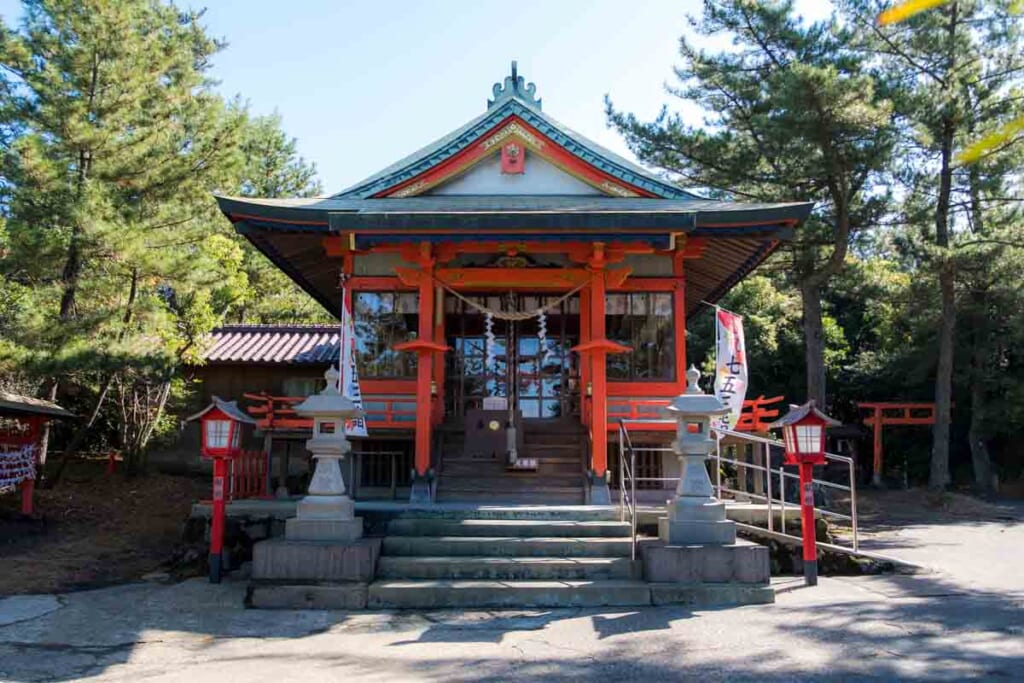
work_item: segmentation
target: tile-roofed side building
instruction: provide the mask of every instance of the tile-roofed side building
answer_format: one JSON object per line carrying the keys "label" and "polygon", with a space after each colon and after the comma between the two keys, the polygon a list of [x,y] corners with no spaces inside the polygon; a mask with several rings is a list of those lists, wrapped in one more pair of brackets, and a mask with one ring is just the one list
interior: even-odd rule
{"label": "tile-roofed side building", "polygon": [[324,365],[337,361],[339,330],[338,325],[274,325],[243,324],[222,326],[212,332],[208,347],[202,356],[207,363],[293,364],[298,365]]}

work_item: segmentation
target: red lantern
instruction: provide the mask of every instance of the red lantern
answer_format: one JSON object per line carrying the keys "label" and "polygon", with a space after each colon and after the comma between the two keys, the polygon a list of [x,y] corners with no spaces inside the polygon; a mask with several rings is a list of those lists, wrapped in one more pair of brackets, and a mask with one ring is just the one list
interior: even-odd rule
{"label": "red lantern", "polygon": [[189,417],[187,421],[200,420],[202,437],[201,452],[204,457],[213,459],[212,507],[209,561],[211,582],[219,583],[225,562],[223,546],[226,511],[225,500],[227,473],[227,460],[238,456],[241,450],[243,426],[256,424],[255,420],[241,411],[235,402],[228,402],[214,396],[211,404],[201,411]]}
{"label": "red lantern", "polygon": [[201,424],[201,454],[207,458],[228,458],[237,456],[241,450],[243,425],[255,425],[255,420],[241,411],[235,402],[228,402],[213,396],[213,402],[203,410],[186,419],[190,421],[199,419]]}
{"label": "red lantern", "polygon": [[799,466],[800,493],[804,575],[806,585],[817,585],[817,563],[813,481],[813,466],[825,464],[825,431],[827,427],[838,426],[840,422],[828,416],[816,408],[815,403],[812,399],[800,407],[792,406],[788,413],[768,427],[782,429],[785,447],[785,464]]}
{"label": "red lantern", "polygon": [[788,414],[768,426],[772,428],[782,428],[785,447],[785,464],[794,465],[804,464],[821,465],[825,464],[825,431],[827,427],[838,426],[840,422],[831,418],[816,408],[813,400],[801,406],[791,408]]}

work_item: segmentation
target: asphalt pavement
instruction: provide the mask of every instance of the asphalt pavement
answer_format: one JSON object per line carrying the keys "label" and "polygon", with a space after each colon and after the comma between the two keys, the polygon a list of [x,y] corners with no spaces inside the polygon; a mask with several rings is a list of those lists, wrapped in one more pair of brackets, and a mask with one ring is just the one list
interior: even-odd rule
{"label": "asphalt pavement", "polygon": [[59,595],[0,598],[0,679],[12,681],[294,681],[361,680],[377,681],[582,680],[592,681],[737,680],[983,679],[1024,681],[1024,523],[1015,519],[897,526],[867,534],[865,546],[929,567],[924,574],[822,578],[817,587],[806,588],[799,577],[779,579],[776,605],[694,610],[675,608],[404,612],[262,611],[242,608],[246,584],[240,580],[211,585],[200,578],[174,584],[147,582]]}

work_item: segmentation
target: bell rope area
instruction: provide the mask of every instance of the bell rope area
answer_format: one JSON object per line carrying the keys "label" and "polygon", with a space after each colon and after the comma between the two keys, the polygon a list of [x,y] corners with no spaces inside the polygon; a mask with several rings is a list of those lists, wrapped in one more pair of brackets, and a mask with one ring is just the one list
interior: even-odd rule
{"label": "bell rope area", "polygon": [[204,10],[168,0],[0,0],[0,681],[678,681],[1019,680],[1024,670],[1024,276],[1024,8],[1019,1],[640,2],[408,3],[212,3]]}

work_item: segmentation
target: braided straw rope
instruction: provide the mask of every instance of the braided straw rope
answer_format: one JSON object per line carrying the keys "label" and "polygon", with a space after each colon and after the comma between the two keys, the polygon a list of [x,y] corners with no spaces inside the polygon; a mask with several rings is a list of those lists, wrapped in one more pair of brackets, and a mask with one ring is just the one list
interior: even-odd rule
{"label": "braided straw rope", "polygon": [[493,310],[470,299],[451,288],[434,276],[434,281],[443,289],[469,306],[485,314],[489,314],[495,318],[507,321],[522,321],[531,319],[538,316],[543,312],[549,311],[557,307],[587,286],[590,282],[584,282],[554,301],[534,310],[526,312],[506,312]]}

